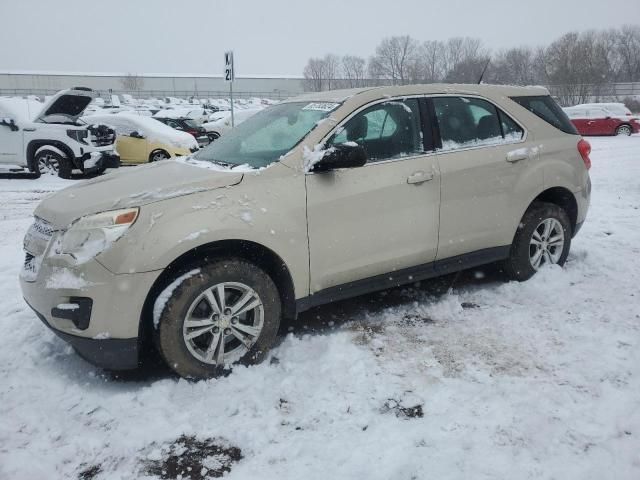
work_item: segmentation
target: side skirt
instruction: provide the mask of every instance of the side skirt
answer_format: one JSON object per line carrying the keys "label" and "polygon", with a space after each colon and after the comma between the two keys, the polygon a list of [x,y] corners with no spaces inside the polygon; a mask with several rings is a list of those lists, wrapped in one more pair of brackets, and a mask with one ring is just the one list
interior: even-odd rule
{"label": "side skirt", "polygon": [[407,284],[487,264],[506,259],[509,255],[510,245],[485,249],[428,263],[367,278],[324,289],[313,294],[296,300],[296,309],[298,313],[308,310],[317,306]]}

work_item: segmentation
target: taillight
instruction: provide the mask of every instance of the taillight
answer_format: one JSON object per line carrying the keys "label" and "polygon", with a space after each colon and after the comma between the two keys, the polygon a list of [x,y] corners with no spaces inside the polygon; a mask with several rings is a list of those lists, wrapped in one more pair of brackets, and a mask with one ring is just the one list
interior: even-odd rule
{"label": "taillight", "polygon": [[591,167],[591,161],[589,155],[591,152],[591,145],[586,140],[582,139],[577,143],[577,148],[582,158],[586,168],[588,171]]}

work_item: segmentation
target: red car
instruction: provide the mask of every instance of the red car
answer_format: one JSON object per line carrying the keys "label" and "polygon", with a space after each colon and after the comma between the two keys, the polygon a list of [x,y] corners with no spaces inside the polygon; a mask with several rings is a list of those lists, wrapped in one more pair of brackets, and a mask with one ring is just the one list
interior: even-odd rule
{"label": "red car", "polygon": [[640,123],[637,118],[630,116],[621,116],[613,113],[602,107],[588,107],[588,108],[576,106],[564,109],[572,122],[580,134],[585,136],[606,135],[629,135],[640,132]]}

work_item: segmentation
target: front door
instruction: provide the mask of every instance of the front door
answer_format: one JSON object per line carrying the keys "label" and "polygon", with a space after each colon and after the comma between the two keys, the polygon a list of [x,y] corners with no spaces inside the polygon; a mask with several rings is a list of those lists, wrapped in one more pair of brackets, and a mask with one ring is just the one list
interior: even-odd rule
{"label": "front door", "polygon": [[369,107],[352,116],[327,142],[327,146],[348,142],[355,142],[364,147],[370,159],[365,166],[322,173],[307,173],[306,178],[308,227],[310,258],[310,293],[382,274],[393,275],[404,268],[427,264],[434,260],[437,253],[440,192],[438,164],[433,152],[425,151],[424,132],[419,99],[385,101]]}
{"label": "front door", "polygon": [[0,163],[14,165],[24,165],[25,163],[23,147],[23,133],[22,129],[19,129],[15,123],[11,123],[8,117],[4,116],[0,111]]}

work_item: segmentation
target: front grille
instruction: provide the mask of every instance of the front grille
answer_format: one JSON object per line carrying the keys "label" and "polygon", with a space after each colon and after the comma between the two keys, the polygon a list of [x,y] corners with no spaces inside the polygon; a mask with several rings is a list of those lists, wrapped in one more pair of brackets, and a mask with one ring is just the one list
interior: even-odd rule
{"label": "front grille", "polygon": [[51,237],[55,230],[52,224],[41,218],[37,217],[38,216],[34,217],[34,222],[32,226],[33,231],[38,234],[41,238],[47,240]]}
{"label": "front grille", "polygon": [[26,267],[31,264],[31,263],[35,257],[35,256],[29,253],[26,253],[25,256],[24,265],[22,266]]}
{"label": "front grille", "polygon": [[109,146],[114,143],[116,138],[115,131],[111,128],[105,125],[91,125],[87,128],[89,128],[90,136],[90,140],[93,145],[98,147],[105,146]]}

